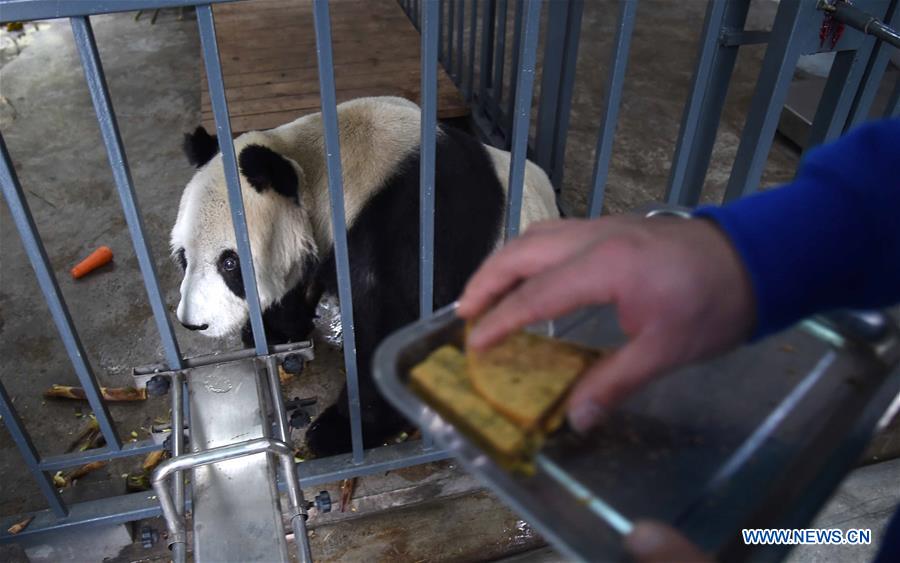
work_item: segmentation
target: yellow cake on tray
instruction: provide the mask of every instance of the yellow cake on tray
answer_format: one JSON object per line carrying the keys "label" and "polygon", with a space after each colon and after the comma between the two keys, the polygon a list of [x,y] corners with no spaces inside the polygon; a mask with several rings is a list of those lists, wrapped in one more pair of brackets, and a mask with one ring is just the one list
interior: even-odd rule
{"label": "yellow cake on tray", "polygon": [[463,353],[454,346],[446,345],[437,349],[411,371],[410,384],[414,391],[445,418],[507,469],[529,473],[534,470],[530,461],[549,433],[557,429],[561,423],[566,394],[579,377],[602,353],[546,337],[521,332],[511,336],[501,343],[482,353]]}

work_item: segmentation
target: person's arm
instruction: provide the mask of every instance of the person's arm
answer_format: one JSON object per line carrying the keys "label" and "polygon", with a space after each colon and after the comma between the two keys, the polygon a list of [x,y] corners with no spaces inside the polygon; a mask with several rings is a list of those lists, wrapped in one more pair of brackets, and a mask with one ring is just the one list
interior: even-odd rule
{"label": "person's arm", "polygon": [[614,303],[619,321],[630,341],[613,355],[590,368],[570,394],[569,420],[574,429],[584,431],[596,423],[603,413],[646,382],[670,369],[723,352],[751,337],[770,333],[817,311],[838,307],[876,307],[900,301],[900,120],[866,125],[831,145],[810,151],[795,182],[721,207],[698,210],[699,220],[657,219],[617,216],[591,221],[567,220],[538,224],[491,256],[471,279],[458,305],[461,317],[478,320],[466,345],[482,350],[531,322],[554,318],[593,303]]}
{"label": "person's arm", "polygon": [[757,324],[754,337],[766,336],[812,314],[842,307],[866,308],[884,306],[900,300],[900,120],[888,120],[864,125],[833,143],[811,150],[804,158],[796,180],[785,187],[749,196],[725,206],[700,208],[695,215],[713,220],[725,231],[738,252],[750,276],[757,304]]}

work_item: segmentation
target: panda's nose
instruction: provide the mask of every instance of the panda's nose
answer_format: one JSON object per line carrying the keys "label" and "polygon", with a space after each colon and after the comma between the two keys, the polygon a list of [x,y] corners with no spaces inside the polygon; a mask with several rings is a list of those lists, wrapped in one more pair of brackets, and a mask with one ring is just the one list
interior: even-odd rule
{"label": "panda's nose", "polygon": [[189,330],[196,331],[200,331],[205,330],[207,329],[209,325],[207,324],[198,325],[194,325],[187,323],[182,322],[181,324],[186,328]]}

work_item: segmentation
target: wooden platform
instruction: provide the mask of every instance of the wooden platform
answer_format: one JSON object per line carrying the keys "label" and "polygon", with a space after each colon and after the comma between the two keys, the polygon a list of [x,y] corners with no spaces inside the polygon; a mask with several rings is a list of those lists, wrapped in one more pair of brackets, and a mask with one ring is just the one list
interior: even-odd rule
{"label": "wooden platform", "polygon": [[[232,128],[235,133],[274,127],[306,114],[320,111],[318,76],[311,0],[249,0],[244,2],[214,5],[214,13]],[[402,96],[420,104],[420,35],[395,0],[330,0],[337,102],[365,96],[386,95]],[[461,95],[443,69],[438,67],[438,118],[467,116],[468,110]],[[205,74],[202,78],[201,110],[203,125],[214,128]]]}

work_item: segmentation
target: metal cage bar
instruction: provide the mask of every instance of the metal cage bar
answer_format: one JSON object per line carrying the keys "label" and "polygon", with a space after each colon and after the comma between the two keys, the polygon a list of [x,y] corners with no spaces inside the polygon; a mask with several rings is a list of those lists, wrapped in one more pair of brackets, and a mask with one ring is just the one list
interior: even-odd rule
{"label": "metal cage bar", "polygon": [[[343,194],[342,170],[340,158],[340,148],[333,66],[333,56],[329,7],[326,0],[313,0],[313,6],[323,128],[324,133],[335,259],[337,274],[346,376],[354,464],[362,463],[364,459],[356,352],[356,346],[347,240],[347,230]],[[426,1],[426,8],[431,4]]]}
{"label": "metal cage bar", "polygon": [[896,81],[892,92],[885,107],[884,117],[889,118],[893,118],[900,117],[900,76]]}
{"label": "metal cage bar", "polygon": [[69,511],[49,476],[40,467],[39,455],[13,405],[4,385],[0,381],[0,413],[6,426],[19,450],[29,470],[54,514],[60,518],[66,517]]}
{"label": "metal cage bar", "polygon": [[[438,39],[438,60],[446,65],[444,38],[445,37],[443,22],[443,15],[445,10],[446,0],[437,0],[438,8],[438,13],[440,14],[441,22],[438,27],[437,31]],[[426,0],[426,11],[430,2]],[[422,29],[424,29],[424,19],[425,15],[423,12],[423,25]]]}
{"label": "metal cage bar", "polygon": [[229,204],[232,218],[245,293],[256,353],[260,355],[268,354],[268,349],[256,279],[238,169],[237,158],[234,147],[219,53],[217,43],[214,19],[211,5],[197,5],[196,10],[202,49],[209,89],[209,96],[215,120],[227,187]]}
{"label": "metal cage bar", "polygon": [[518,73],[519,52],[521,47],[521,41],[523,10],[523,0],[515,0],[515,7],[513,29],[512,57],[511,66],[510,86],[507,103],[506,112],[507,121],[506,126],[511,128],[514,111]]}
{"label": "metal cage bar", "polygon": [[422,108],[421,112],[420,169],[420,266],[419,270],[420,282],[420,317],[430,316],[433,310],[434,242],[436,133],[437,123],[437,59],[438,31],[441,24],[439,7],[433,2],[427,2],[423,13],[421,43],[421,96]]}
{"label": "metal cage bar", "polygon": [[484,12],[482,20],[480,66],[479,93],[479,100],[486,100],[488,97],[488,89],[491,85],[491,75],[493,51],[496,0],[489,0],[483,4]]}
{"label": "metal cage bar", "polygon": [[460,87],[463,76],[463,54],[465,10],[465,0],[455,0],[453,4],[456,10],[454,21],[457,22],[455,43],[456,45],[456,53],[455,57],[456,65],[456,69],[451,73],[457,86]]}
{"label": "metal cage bar", "polygon": [[496,34],[494,44],[495,51],[493,61],[494,61],[492,85],[492,92],[494,100],[499,104],[502,100],[505,59],[508,3],[508,0],[498,0],[497,4],[496,27]]}
{"label": "metal cage bar", "polygon": [[14,170],[9,154],[2,136],[0,136],[0,184],[21,240],[35,273],[53,319],[89,404],[93,410],[100,429],[110,450],[116,451],[121,448],[121,441],[112,423],[112,419],[105,403],[100,396],[99,386],[60,290],[23,191]]}
{"label": "metal cage bar", "polygon": [[[861,86],[858,90],[854,99],[848,120],[844,128],[844,132],[868,119],[875,98],[882,81],[890,56],[893,51],[892,45],[885,45],[882,41],[877,41],[872,49],[872,53],[861,81]],[[890,5],[884,21],[890,26],[896,29],[897,25],[900,24],[900,0],[894,0]]]}
{"label": "metal cage bar", "polygon": [[765,54],[756,88],[753,95],[731,174],[725,192],[725,202],[755,192],[758,188],[768,154],[770,150],[792,76],[803,47],[803,30],[818,24],[808,17],[815,9],[815,3],[783,2],[779,7],[772,29],[771,38]]}
{"label": "metal cage bar", "polygon": [[152,311],[164,350],[169,369],[181,369],[182,359],[177,340],[166,308],[149,245],[144,234],[144,227],[137,201],[129,167],[93,31],[89,20],[85,15],[70,19],[75,42],[80,56],[88,88],[90,92],[112,171],[134,247]]}
{"label": "metal cage bar", "polygon": [[448,72],[452,77],[454,62],[454,52],[456,31],[454,27],[455,20],[456,0],[449,0],[447,4],[446,15],[442,11],[439,16],[441,19],[438,24],[443,28],[444,26],[444,18],[446,17],[446,37],[445,64]]}
{"label": "metal cage bar", "polygon": [[521,65],[518,75],[516,93],[515,114],[513,123],[506,224],[506,239],[512,238],[518,235],[520,225],[528,141],[537,47],[540,28],[541,0],[526,0],[525,9],[524,26],[520,57]]}
{"label": "metal cage bar", "polygon": [[633,33],[638,0],[621,0],[613,53],[607,81],[608,87],[595,154],[591,196],[588,211],[588,217],[596,217],[601,214],[618,117],[631,40]]}
{"label": "metal cage bar", "polygon": [[464,96],[467,102],[471,102],[473,98],[475,90],[474,84],[475,78],[474,72],[475,64],[476,42],[478,16],[478,0],[472,0],[470,14],[470,23],[468,49],[468,61],[467,65],[468,69],[465,84]]}

